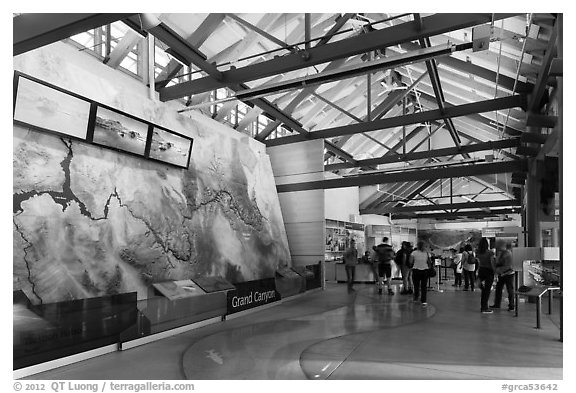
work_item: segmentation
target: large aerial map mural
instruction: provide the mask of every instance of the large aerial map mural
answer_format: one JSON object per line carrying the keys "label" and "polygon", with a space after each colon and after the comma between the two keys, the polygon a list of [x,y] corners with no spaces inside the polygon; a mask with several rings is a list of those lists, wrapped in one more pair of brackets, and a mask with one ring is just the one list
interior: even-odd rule
{"label": "large aerial map mural", "polygon": [[[137,80],[118,72],[65,43],[58,42],[14,57],[14,69],[71,92],[194,139],[189,169],[182,168],[16,125],[13,134],[13,290],[22,289],[34,304],[47,303],[137,291],[139,300],[147,297],[152,283],[170,280],[186,280],[218,275],[233,283],[273,277],[277,268],[291,264],[287,239],[269,158],[264,145],[199,113],[177,114],[179,107],[148,98],[147,87]],[[37,89],[23,90],[22,103],[29,102],[32,109],[26,112],[25,123],[50,129],[57,123],[59,133],[77,136],[64,129],[69,122],[56,120],[72,109],[62,100],[55,104],[52,96]],[[38,99],[44,104],[36,111]],[[177,147],[178,141],[166,140]]]}
{"label": "large aerial map mural", "polygon": [[150,283],[171,279],[181,280],[207,276],[221,276],[234,283],[274,276],[275,269],[290,264],[288,245],[270,164],[263,148],[245,136],[223,137],[222,133],[207,129],[206,124],[195,124],[193,158],[189,171],[15,125],[13,137],[13,290],[22,289],[34,304],[46,303],[137,291],[139,298],[146,298]]}

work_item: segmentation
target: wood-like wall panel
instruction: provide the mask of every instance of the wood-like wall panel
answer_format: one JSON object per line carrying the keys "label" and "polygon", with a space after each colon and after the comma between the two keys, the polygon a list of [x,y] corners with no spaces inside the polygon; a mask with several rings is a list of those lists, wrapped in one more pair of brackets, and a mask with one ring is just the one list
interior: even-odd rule
{"label": "wood-like wall panel", "polygon": [[289,239],[289,247],[292,256],[297,255],[324,255],[324,221],[318,221],[316,222],[295,223],[289,224],[285,224],[287,235]]}
{"label": "wood-like wall panel", "polygon": [[[286,230],[293,265],[312,265],[324,260],[325,216],[325,203],[324,190],[304,191],[279,193],[279,199]],[[275,178],[276,184],[287,184],[324,179],[324,166],[323,162],[324,146],[323,140],[309,141],[286,145],[267,148]]]}
{"label": "wood-like wall panel", "polygon": [[267,151],[270,157],[275,176],[278,177],[288,175],[302,174],[318,172],[323,173],[324,167],[323,156],[324,148],[324,144],[323,140],[315,140],[296,143],[282,146],[268,147]]}
{"label": "wood-like wall panel", "polygon": [[319,222],[324,220],[324,207],[323,200],[324,190],[311,190],[309,191],[281,193],[278,194],[285,225],[286,224],[312,222]]}

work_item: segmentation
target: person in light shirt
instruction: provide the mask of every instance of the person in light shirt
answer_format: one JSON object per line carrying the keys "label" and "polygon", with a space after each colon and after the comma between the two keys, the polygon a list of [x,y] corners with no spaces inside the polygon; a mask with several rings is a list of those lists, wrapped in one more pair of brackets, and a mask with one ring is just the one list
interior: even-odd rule
{"label": "person in light shirt", "polygon": [[456,250],[453,250],[453,265],[455,281],[453,285],[454,287],[458,288],[462,286],[462,278],[463,266],[462,262],[464,249],[460,247],[460,249],[457,253]]}
{"label": "person in light shirt", "polygon": [[427,292],[428,270],[432,265],[429,254],[424,250],[424,241],[418,241],[416,250],[413,251],[410,256],[410,263],[412,266],[412,275],[414,287],[414,295],[413,300],[417,302],[419,297],[423,307],[427,307]]}

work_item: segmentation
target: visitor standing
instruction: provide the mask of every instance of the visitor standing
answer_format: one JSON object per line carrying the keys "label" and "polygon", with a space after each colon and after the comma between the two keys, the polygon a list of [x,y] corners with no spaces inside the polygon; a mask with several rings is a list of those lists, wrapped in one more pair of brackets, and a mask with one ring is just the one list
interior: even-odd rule
{"label": "visitor standing", "polygon": [[391,286],[392,263],[395,254],[392,248],[388,243],[388,237],[383,237],[382,243],[378,245],[374,248],[378,257],[378,291],[381,295],[384,286],[387,286],[388,294],[393,295],[394,293]]}
{"label": "visitor standing", "polygon": [[495,270],[497,277],[497,282],[495,292],[495,298],[494,305],[489,307],[495,309],[500,309],[503,290],[505,285],[508,295],[508,310],[510,311],[514,310],[514,291],[513,287],[514,271],[512,267],[512,254],[510,250],[511,245],[503,241],[498,241],[496,245],[497,253],[496,257]]}
{"label": "visitor standing", "polygon": [[454,287],[458,288],[462,286],[462,272],[463,270],[462,265],[462,261],[464,249],[460,248],[461,249],[457,252],[454,248],[453,251],[453,265],[455,281],[453,285]]}
{"label": "visitor standing", "polygon": [[473,254],[472,246],[466,243],[462,257],[462,266],[464,277],[465,284],[464,285],[464,292],[469,290],[474,291],[475,273],[476,266],[475,263],[475,257]]}
{"label": "visitor standing", "polygon": [[424,250],[424,241],[418,241],[416,250],[412,251],[410,258],[410,262],[412,266],[412,275],[414,283],[414,293],[413,300],[417,302],[419,297],[423,306],[427,306],[427,293],[428,269],[433,268],[433,266],[429,254]]}
{"label": "visitor standing", "polygon": [[401,272],[403,284],[403,288],[400,294],[413,294],[412,281],[412,273],[410,263],[410,257],[411,251],[410,243],[405,240],[402,244],[402,248],[396,253],[395,260],[396,263]]}
{"label": "visitor standing", "polygon": [[487,239],[484,236],[479,243],[476,256],[478,259],[478,274],[480,283],[481,295],[481,312],[487,314],[494,312],[488,307],[488,305],[492,286],[494,281],[495,261],[494,253],[489,248],[489,244]]}
{"label": "visitor standing", "polygon": [[354,291],[353,286],[355,274],[355,269],[358,262],[358,252],[355,246],[355,240],[352,239],[350,242],[350,246],[344,251],[343,257],[347,279],[347,284],[349,293]]}

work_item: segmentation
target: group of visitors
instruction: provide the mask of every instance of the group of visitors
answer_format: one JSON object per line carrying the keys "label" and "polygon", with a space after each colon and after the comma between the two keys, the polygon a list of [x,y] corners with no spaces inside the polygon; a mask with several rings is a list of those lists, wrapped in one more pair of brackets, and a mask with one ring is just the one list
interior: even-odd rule
{"label": "group of visitors", "polygon": [[[512,264],[511,244],[501,241],[496,242],[496,253],[490,250],[488,240],[482,237],[475,254],[471,245],[467,244],[458,251],[452,248],[452,264],[455,280],[453,286],[457,288],[462,287],[462,276],[464,276],[464,291],[475,291],[475,284],[477,280],[481,291],[481,313],[492,313],[494,309],[499,309],[501,305],[503,290],[506,286],[508,297],[508,310],[514,310],[514,272]],[[392,286],[392,263],[396,264],[401,273],[403,284],[401,294],[412,294],[414,302],[420,300],[423,306],[427,306],[427,288],[430,271],[434,268],[430,255],[425,249],[423,241],[418,241],[415,251],[409,242],[403,242],[400,250],[396,254],[388,242],[388,238],[384,237],[381,243],[374,247],[371,255],[366,254],[363,258],[371,262],[379,295],[386,289],[389,295],[395,295]],[[353,239],[344,253],[344,261],[347,275],[348,291],[353,293],[354,272],[355,266],[358,262],[358,253]],[[488,305],[493,284],[496,279],[496,285],[494,302],[492,306]]]}
{"label": "group of visitors", "polygon": [[464,291],[475,290],[474,284],[476,280],[476,274],[478,265],[476,257],[474,256],[472,246],[468,244],[458,250],[451,249],[452,257],[452,266],[454,273],[455,281],[453,286],[458,288],[462,287],[462,276],[464,276]]}
{"label": "group of visitors", "polygon": [[[452,264],[455,280],[453,286],[457,288],[462,287],[462,276],[464,273],[464,291],[475,291],[475,282],[478,281],[480,285],[481,295],[481,312],[487,314],[492,313],[494,309],[500,309],[502,297],[504,287],[506,287],[509,301],[508,310],[514,310],[514,284],[513,286],[514,272],[512,264],[511,244],[501,241],[496,242],[496,253],[490,250],[487,238],[481,238],[475,255],[473,252],[472,245],[468,244],[457,252],[452,248]],[[494,304],[490,306],[488,304],[494,280],[497,280],[495,291],[495,295]]]}
{"label": "group of visitors", "polygon": [[[379,295],[386,289],[389,295],[395,295],[392,286],[392,263],[396,264],[402,275],[403,287],[401,294],[412,294],[415,301],[419,299],[425,307],[427,304],[427,286],[429,271],[433,266],[429,255],[424,248],[424,242],[418,242],[416,250],[412,250],[412,245],[408,242],[403,242],[401,249],[395,252],[390,244],[388,244],[388,238],[384,237],[381,243],[373,247],[373,252],[371,256],[365,255],[362,259],[368,259],[372,264],[373,273],[376,280]],[[347,275],[348,291],[353,293],[354,272],[357,261],[357,251],[355,247],[355,242],[352,240],[349,247],[344,253],[343,257]]]}

